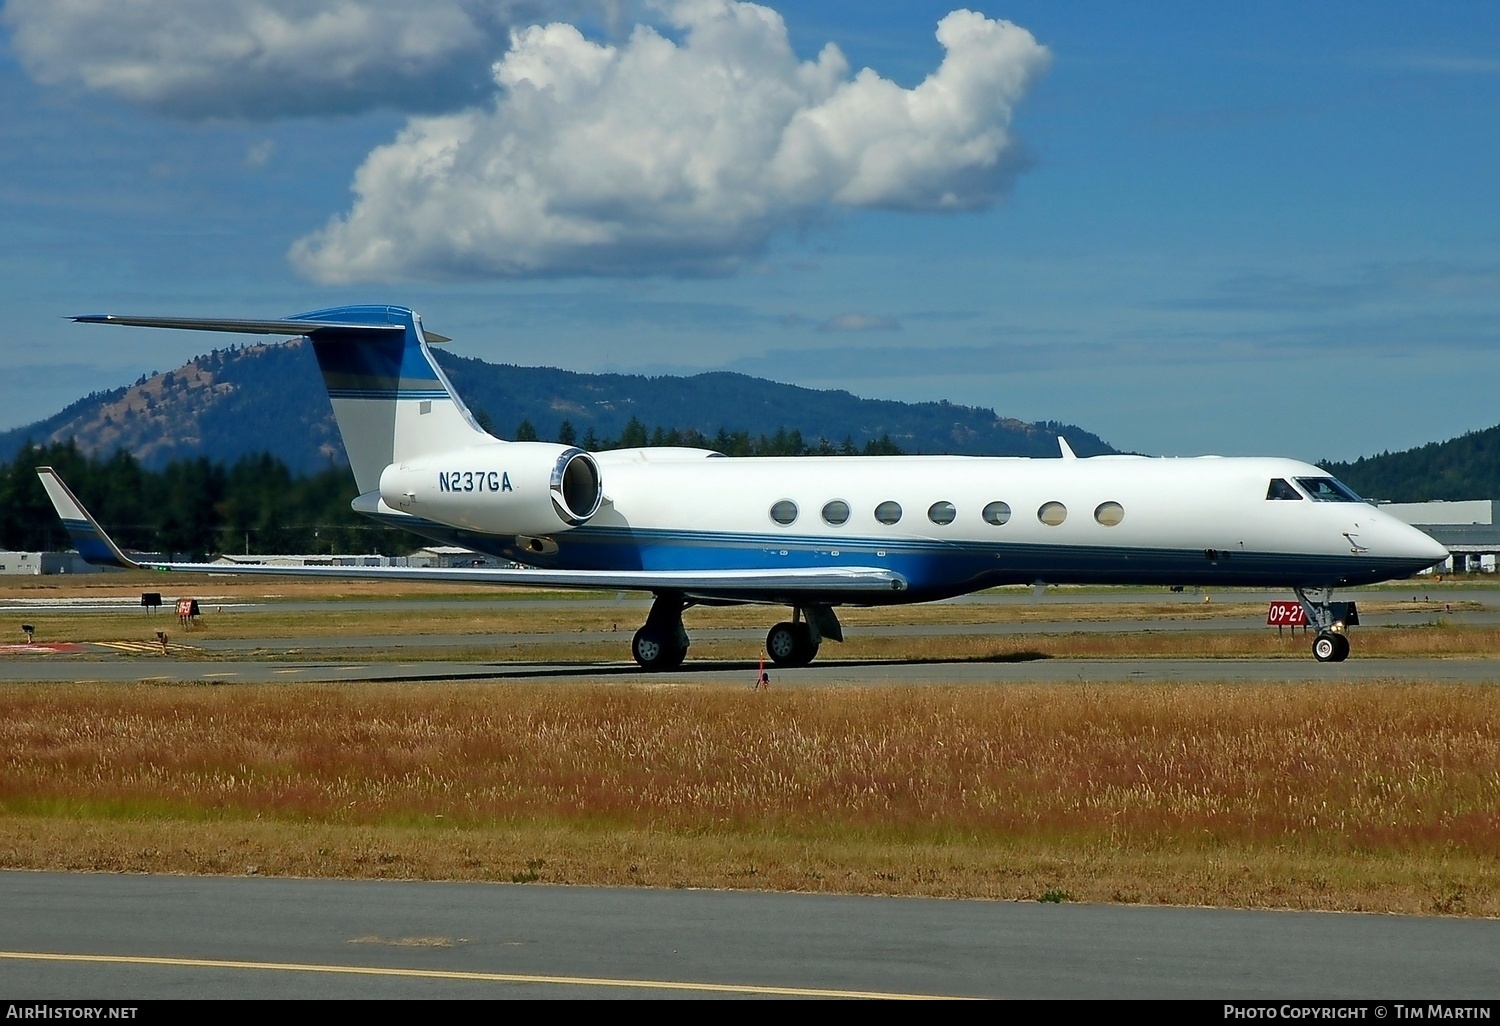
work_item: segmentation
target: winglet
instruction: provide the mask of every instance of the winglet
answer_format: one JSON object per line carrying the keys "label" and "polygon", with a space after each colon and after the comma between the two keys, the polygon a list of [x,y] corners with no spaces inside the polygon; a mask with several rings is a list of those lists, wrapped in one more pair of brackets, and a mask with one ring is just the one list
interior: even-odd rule
{"label": "winglet", "polygon": [[1061,452],[1062,459],[1077,459],[1076,455],[1067,441],[1060,433],[1057,437],[1057,439]]}
{"label": "winglet", "polygon": [[125,556],[73,494],[54,469],[50,467],[37,467],[37,473],[58,515],[83,559],[91,565],[139,570],[140,565]]}

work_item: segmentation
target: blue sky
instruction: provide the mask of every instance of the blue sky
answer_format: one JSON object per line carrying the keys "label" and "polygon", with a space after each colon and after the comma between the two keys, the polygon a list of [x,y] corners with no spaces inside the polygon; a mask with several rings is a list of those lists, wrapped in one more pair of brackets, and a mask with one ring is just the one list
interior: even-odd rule
{"label": "blue sky", "polygon": [[[268,317],[353,301],[411,304],[465,356],[590,371],[685,373],[721,367],[859,395],[980,404],[1006,416],[1075,422],[1122,448],[1158,454],[1269,454],[1341,459],[1417,445],[1500,423],[1500,8],[1493,4],[1008,3],[978,9],[987,19],[955,19],[947,48],[934,35],[952,4],[780,3],[776,19],[718,2],[669,7],[446,0],[427,5],[249,0],[243,3],[6,0],[0,21],[0,297],[9,313],[0,428],[44,417],[80,395],[175,366],[225,338],[72,326],[66,314],[101,312]],[[922,107],[920,84],[937,74],[951,100]],[[524,32],[539,10],[578,29]],[[323,6],[329,18],[281,32],[293,14]],[[736,84],[721,96],[710,85],[725,66]]]}

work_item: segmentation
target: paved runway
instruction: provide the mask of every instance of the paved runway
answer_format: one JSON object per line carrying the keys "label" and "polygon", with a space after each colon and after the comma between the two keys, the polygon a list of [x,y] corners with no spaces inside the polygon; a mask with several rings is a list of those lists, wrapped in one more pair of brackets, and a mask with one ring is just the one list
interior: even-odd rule
{"label": "paved runway", "polygon": [[0,872],[0,992],[32,998],[403,997],[957,996],[1031,998],[1495,999],[1500,993],[1500,921],[1439,918],[646,889],[563,888],[526,885],[260,879]]}
{"label": "paved runway", "polygon": [[[428,680],[432,681],[513,680],[736,682],[753,679],[758,662],[690,659],[679,673],[646,675],[625,659],[632,625],[650,605],[636,595],[591,597],[506,599],[334,600],[321,602],[241,604],[239,613],[307,607],[308,612],[408,609],[492,610],[501,624],[507,612],[522,608],[555,609],[562,624],[572,609],[607,607],[620,610],[621,630],[516,633],[314,637],[291,640],[193,638],[191,645],[166,658],[150,655],[151,644],[141,641],[132,652],[85,645],[86,659],[67,654],[21,654],[14,648],[0,656],[0,681],[211,681],[234,683]],[[831,643],[810,667],[771,671],[774,683],[782,686],[941,682],[1188,681],[1223,682],[1394,680],[1420,679],[1479,684],[1500,683],[1500,658],[1371,658],[1359,654],[1358,633],[1388,626],[1431,623],[1436,618],[1472,626],[1500,623],[1500,589],[1477,586],[1435,588],[1422,582],[1342,594],[1369,606],[1386,605],[1356,631],[1354,656],[1343,664],[1318,664],[1300,650],[1294,658],[1111,659],[1019,657],[996,661],[844,661]],[[1077,620],[1068,618],[1069,607],[1085,604],[1135,604],[1146,602],[1201,606],[1201,594],[1054,588],[1039,596],[1030,590],[1008,589],[949,600],[953,604],[1057,608],[1057,617],[1022,623],[868,625],[849,630],[865,636],[1041,635],[1078,632],[1207,631],[1270,631],[1259,618]],[[431,657],[445,649],[557,643],[618,643],[621,661],[585,663],[487,662]],[[764,628],[695,629],[695,641],[743,642],[747,652],[758,650]],[[1266,602],[1278,592],[1212,592],[1219,605]],[[298,648],[352,654],[352,660],[287,660],[285,653]],[[93,606],[76,600],[0,608],[66,609],[83,617]],[[1435,613],[1432,596],[1450,609]],[[118,598],[110,608],[125,608],[130,600]]]}

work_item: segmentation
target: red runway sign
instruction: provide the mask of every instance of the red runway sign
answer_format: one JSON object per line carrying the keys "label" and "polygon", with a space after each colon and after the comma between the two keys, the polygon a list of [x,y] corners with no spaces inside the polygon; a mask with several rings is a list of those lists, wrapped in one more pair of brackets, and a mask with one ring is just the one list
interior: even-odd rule
{"label": "red runway sign", "polygon": [[1280,626],[1308,626],[1305,610],[1299,601],[1274,601],[1269,604],[1266,624]]}

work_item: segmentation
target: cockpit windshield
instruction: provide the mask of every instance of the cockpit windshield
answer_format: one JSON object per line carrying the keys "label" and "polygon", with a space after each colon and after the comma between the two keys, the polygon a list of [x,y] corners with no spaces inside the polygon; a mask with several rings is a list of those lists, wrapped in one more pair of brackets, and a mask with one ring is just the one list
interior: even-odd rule
{"label": "cockpit windshield", "polygon": [[1363,502],[1364,500],[1342,483],[1331,477],[1308,477],[1296,479],[1297,483],[1314,501],[1333,502]]}
{"label": "cockpit windshield", "polygon": [[1284,479],[1277,478],[1271,481],[1266,496],[1267,500],[1301,501],[1303,496]]}

